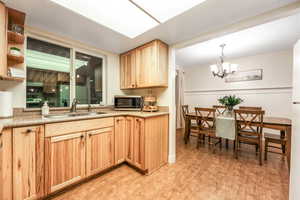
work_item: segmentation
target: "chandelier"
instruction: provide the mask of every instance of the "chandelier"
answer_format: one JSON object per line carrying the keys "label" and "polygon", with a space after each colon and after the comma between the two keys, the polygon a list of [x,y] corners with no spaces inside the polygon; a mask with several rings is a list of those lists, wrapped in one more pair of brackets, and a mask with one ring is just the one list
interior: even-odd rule
{"label": "chandelier", "polygon": [[218,77],[223,78],[229,75],[230,74],[232,74],[237,71],[238,66],[237,64],[233,64],[226,62],[224,62],[224,49],[226,45],[227,44],[222,44],[221,46],[220,44],[221,50],[220,62],[219,62],[216,64],[210,66],[211,71],[213,75]]}

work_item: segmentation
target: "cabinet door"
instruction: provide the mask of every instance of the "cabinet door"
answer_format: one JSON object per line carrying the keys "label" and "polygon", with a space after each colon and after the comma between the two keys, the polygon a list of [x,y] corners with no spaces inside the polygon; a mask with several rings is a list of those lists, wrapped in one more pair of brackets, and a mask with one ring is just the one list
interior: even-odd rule
{"label": "cabinet door", "polygon": [[35,199],[43,196],[44,192],[43,188],[44,184],[43,180],[44,158],[44,131],[43,126],[34,126],[30,127],[17,128],[13,129],[13,199],[17,200],[28,199]]}
{"label": "cabinet door", "polygon": [[135,88],[136,86],[136,51],[134,50],[122,55],[121,54],[120,64],[121,68],[120,69],[120,81],[121,89],[128,89]]}
{"label": "cabinet door", "polygon": [[[12,130],[10,129],[4,129],[0,134],[0,199],[3,200],[11,200],[12,198]],[[4,183],[6,184],[1,184]]]}
{"label": "cabinet door", "polygon": [[114,131],[113,127],[109,128],[105,128],[87,132],[87,176],[92,175],[97,173],[114,165]]}
{"label": "cabinet door", "polygon": [[134,165],[139,168],[143,170],[145,169],[145,138],[144,123],[144,119],[139,118],[135,118],[135,126],[133,137],[133,148],[134,152],[133,153],[133,157]]}
{"label": "cabinet door", "polygon": [[124,162],[126,157],[126,124],[125,117],[118,117],[116,118],[115,119],[115,158],[116,164],[118,164]]}
{"label": "cabinet door", "polygon": [[126,141],[125,144],[126,161],[130,163],[134,163],[133,158],[134,157],[133,152],[134,154],[133,147],[133,143],[134,125],[134,118],[132,117],[126,117],[126,124],[125,130],[126,128],[125,135],[126,139],[124,140]]}
{"label": "cabinet door", "polygon": [[156,73],[157,69],[156,54],[155,42],[151,42],[151,43],[145,45],[141,47],[136,50],[136,60],[137,80],[137,86],[138,88],[142,88],[151,87],[156,85],[155,81],[156,77],[158,74]]}
{"label": "cabinet door", "polygon": [[48,194],[63,188],[71,184],[76,182],[85,177],[85,167],[86,163],[85,156],[85,134],[86,133],[82,132],[72,134],[53,137],[46,139],[45,156],[45,181],[47,193]]}

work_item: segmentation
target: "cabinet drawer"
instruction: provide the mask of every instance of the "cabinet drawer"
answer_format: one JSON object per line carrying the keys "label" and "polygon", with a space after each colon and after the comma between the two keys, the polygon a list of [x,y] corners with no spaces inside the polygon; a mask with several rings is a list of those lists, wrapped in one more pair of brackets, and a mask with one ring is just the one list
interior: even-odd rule
{"label": "cabinet drawer", "polygon": [[65,122],[60,123],[46,124],[45,127],[45,137],[49,137],[54,136],[61,135],[78,132],[90,130],[103,128],[112,126],[114,125],[114,121],[112,117],[110,118],[105,118],[88,120],[84,120]]}

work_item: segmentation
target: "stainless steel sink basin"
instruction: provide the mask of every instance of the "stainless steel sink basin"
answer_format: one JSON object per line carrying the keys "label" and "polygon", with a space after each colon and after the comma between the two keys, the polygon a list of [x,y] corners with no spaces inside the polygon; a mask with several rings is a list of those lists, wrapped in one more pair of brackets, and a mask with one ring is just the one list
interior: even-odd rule
{"label": "stainless steel sink basin", "polygon": [[57,114],[53,114],[45,116],[43,117],[48,118],[54,118],[52,119],[59,118],[75,117],[80,116],[91,116],[95,115],[106,114],[105,112],[90,112],[86,113],[71,113]]}

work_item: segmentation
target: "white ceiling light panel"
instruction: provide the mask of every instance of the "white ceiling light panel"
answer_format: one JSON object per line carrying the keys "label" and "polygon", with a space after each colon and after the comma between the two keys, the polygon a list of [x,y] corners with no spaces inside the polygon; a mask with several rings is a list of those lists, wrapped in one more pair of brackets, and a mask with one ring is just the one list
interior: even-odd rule
{"label": "white ceiling light panel", "polygon": [[87,18],[107,27],[128,37],[133,38],[145,32],[160,24],[157,22],[129,1],[127,0],[50,0],[53,2],[69,9]]}
{"label": "white ceiling light panel", "polygon": [[188,10],[197,5],[202,3],[207,0],[132,0],[133,2],[142,8],[151,15],[155,18],[162,23],[163,23],[172,18]]}

